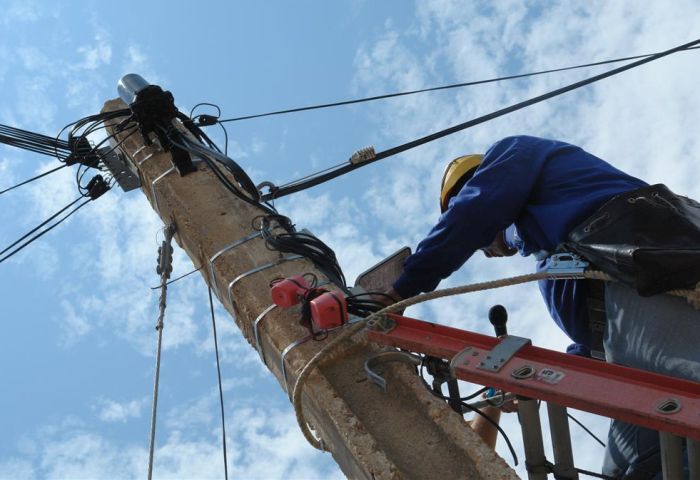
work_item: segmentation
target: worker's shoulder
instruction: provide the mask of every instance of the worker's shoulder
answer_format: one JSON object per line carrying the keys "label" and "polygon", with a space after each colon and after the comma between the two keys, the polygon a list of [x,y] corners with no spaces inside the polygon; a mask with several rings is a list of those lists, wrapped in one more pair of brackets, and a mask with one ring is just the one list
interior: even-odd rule
{"label": "worker's shoulder", "polygon": [[511,135],[503,138],[492,145],[491,150],[495,147],[501,148],[512,147],[529,147],[539,145],[545,146],[555,144],[564,143],[556,140],[547,138],[528,135]]}
{"label": "worker's shoulder", "polygon": [[496,142],[490,147],[486,153],[487,157],[506,155],[516,155],[522,157],[537,156],[546,156],[551,153],[559,150],[563,148],[579,148],[565,142],[548,138],[525,135],[513,135],[504,138]]}

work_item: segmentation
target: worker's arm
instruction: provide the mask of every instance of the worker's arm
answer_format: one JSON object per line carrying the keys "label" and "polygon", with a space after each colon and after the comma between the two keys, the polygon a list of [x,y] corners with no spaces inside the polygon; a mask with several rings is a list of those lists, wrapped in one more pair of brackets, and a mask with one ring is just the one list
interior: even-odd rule
{"label": "worker's arm", "polygon": [[440,281],[448,276],[464,264],[476,250],[490,244],[499,232],[510,226],[519,215],[534,188],[546,156],[543,149],[533,147],[534,140],[529,137],[509,137],[495,144],[486,154],[483,162],[475,174],[449,202],[449,207],[423,241],[419,244],[415,253],[406,260],[403,273],[392,286],[403,299],[420,293],[434,290]]}
{"label": "worker's arm", "polygon": [[[495,426],[479,414],[475,414],[473,418],[469,422],[472,429],[479,435],[486,445],[492,449],[495,449],[498,433],[498,431]],[[500,408],[491,406],[489,406],[482,409],[482,413],[486,415],[497,424],[499,423],[501,414]]]}

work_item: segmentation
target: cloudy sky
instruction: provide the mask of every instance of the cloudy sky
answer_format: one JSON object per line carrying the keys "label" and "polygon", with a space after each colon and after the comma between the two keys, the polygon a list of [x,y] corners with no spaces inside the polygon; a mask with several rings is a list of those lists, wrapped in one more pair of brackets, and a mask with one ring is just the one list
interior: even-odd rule
{"label": "cloudy sky", "polygon": [[[4,1],[0,29],[0,123],[53,135],[66,123],[99,111],[104,101],[115,96],[117,79],[132,71],[172,91],[183,112],[202,101],[220,104],[225,117],[563,66],[662,50],[699,37],[700,4],[692,0],[634,2],[630,1],[491,2],[439,0],[367,2],[206,2],[196,9],[191,2]],[[162,226],[138,190],[126,194],[116,188],[9,262],[0,264],[3,333],[0,337],[0,478],[128,478],[145,477],[157,310],[155,259]],[[376,164],[322,186],[278,202],[278,209],[334,247],[349,279],[403,244],[415,246],[438,216],[438,184],[445,162],[464,153],[480,152],[505,135],[528,134],[561,139],[579,145],[650,183],[664,183],[680,194],[700,198],[697,179],[700,53],[687,51]],[[381,150],[605,70],[601,67],[334,109],[229,124],[229,152],[256,180],[280,183],[343,161],[357,148],[372,145]],[[223,478],[215,363],[205,284],[195,274],[170,288],[165,330],[155,474],[157,478]],[[226,405],[230,473],[237,478],[342,478],[331,457],[307,446],[297,428],[288,400],[221,308],[218,313]],[[413,316],[490,334],[486,313],[495,302],[507,306],[511,333],[530,337],[536,345],[562,350],[569,343],[549,319],[534,285],[426,304],[408,311]],[[0,245],[5,246],[77,196],[73,171],[67,170],[0,197]],[[54,159],[0,146],[0,190],[57,164]],[[532,259],[488,260],[477,255],[443,287],[532,271]],[[580,467],[597,470],[603,450],[575,426],[571,426]],[[598,435],[606,434],[606,419],[578,414]],[[515,419],[506,417],[503,423],[523,458]],[[174,276],[190,271],[192,263],[177,251]],[[212,134],[220,143],[224,136],[214,127]],[[498,451],[511,462],[502,442]]]}

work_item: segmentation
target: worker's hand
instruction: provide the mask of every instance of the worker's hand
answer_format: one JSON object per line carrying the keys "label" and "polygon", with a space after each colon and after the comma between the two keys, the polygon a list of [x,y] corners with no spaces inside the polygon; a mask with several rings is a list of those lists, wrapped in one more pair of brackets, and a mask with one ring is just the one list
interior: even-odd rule
{"label": "worker's hand", "polygon": [[517,399],[513,394],[501,392],[493,396],[489,397],[487,396],[488,392],[484,396],[485,399],[489,400],[493,408],[497,408],[501,411],[507,413],[512,413],[517,411],[518,407],[518,403]]}
{"label": "worker's hand", "polygon": [[518,403],[517,399],[513,398],[510,399],[505,401],[500,407],[501,411],[505,412],[506,413],[512,413],[517,411],[518,409]]}
{"label": "worker's hand", "polygon": [[[387,290],[380,295],[373,295],[373,299],[378,302],[385,306],[392,305],[404,299],[395,291],[393,287]],[[402,310],[395,313],[402,314],[404,310]]]}
{"label": "worker's hand", "polygon": [[517,249],[511,248],[505,241],[505,232],[500,230],[490,245],[481,249],[486,257],[490,258],[495,257],[506,257],[511,256],[517,253]]}

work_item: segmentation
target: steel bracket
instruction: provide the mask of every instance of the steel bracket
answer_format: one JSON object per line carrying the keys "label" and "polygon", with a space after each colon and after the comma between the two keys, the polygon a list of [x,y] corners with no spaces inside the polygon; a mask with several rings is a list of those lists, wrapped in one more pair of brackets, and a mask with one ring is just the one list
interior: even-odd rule
{"label": "steel bracket", "polygon": [[364,369],[368,379],[379,386],[386,392],[387,387],[387,383],[386,379],[376,372],[374,368],[381,364],[392,362],[400,362],[415,366],[420,366],[421,362],[421,358],[417,355],[411,354],[406,352],[392,351],[387,351],[376,354],[367,359],[364,364]]}
{"label": "steel bracket", "polygon": [[133,166],[129,158],[121,152],[112,148],[104,148],[100,150],[101,158],[123,191],[126,192],[139,188],[141,185],[141,181],[136,170]]}
{"label": "steel bracket", "polygon": [[477,366],[478,369],[486,370],[494,372],[498,372],[521,348],[527,345],[531,345],[531,340],[527,338],[515,336],[507,335],[502,337],[500,342],[495,346]]}
{"label": "steel bracket", "polygon": [[386,333],[390,332],[396,326],[396,322],[392,319],[386,315],[382,315],[371,320],[367,323],[367,328],[371,330],[375,330],[380,331]]}
{"label": "steel bracket", "polygon": [[561,275],[561,278],[568,278],[568,276],[572,276],[572,278],[579,278],[590,265],[587,261],[583,260],[579,255],[571,253],[561,253],[550,256],[547,260],[545,271],[550,274]]}

